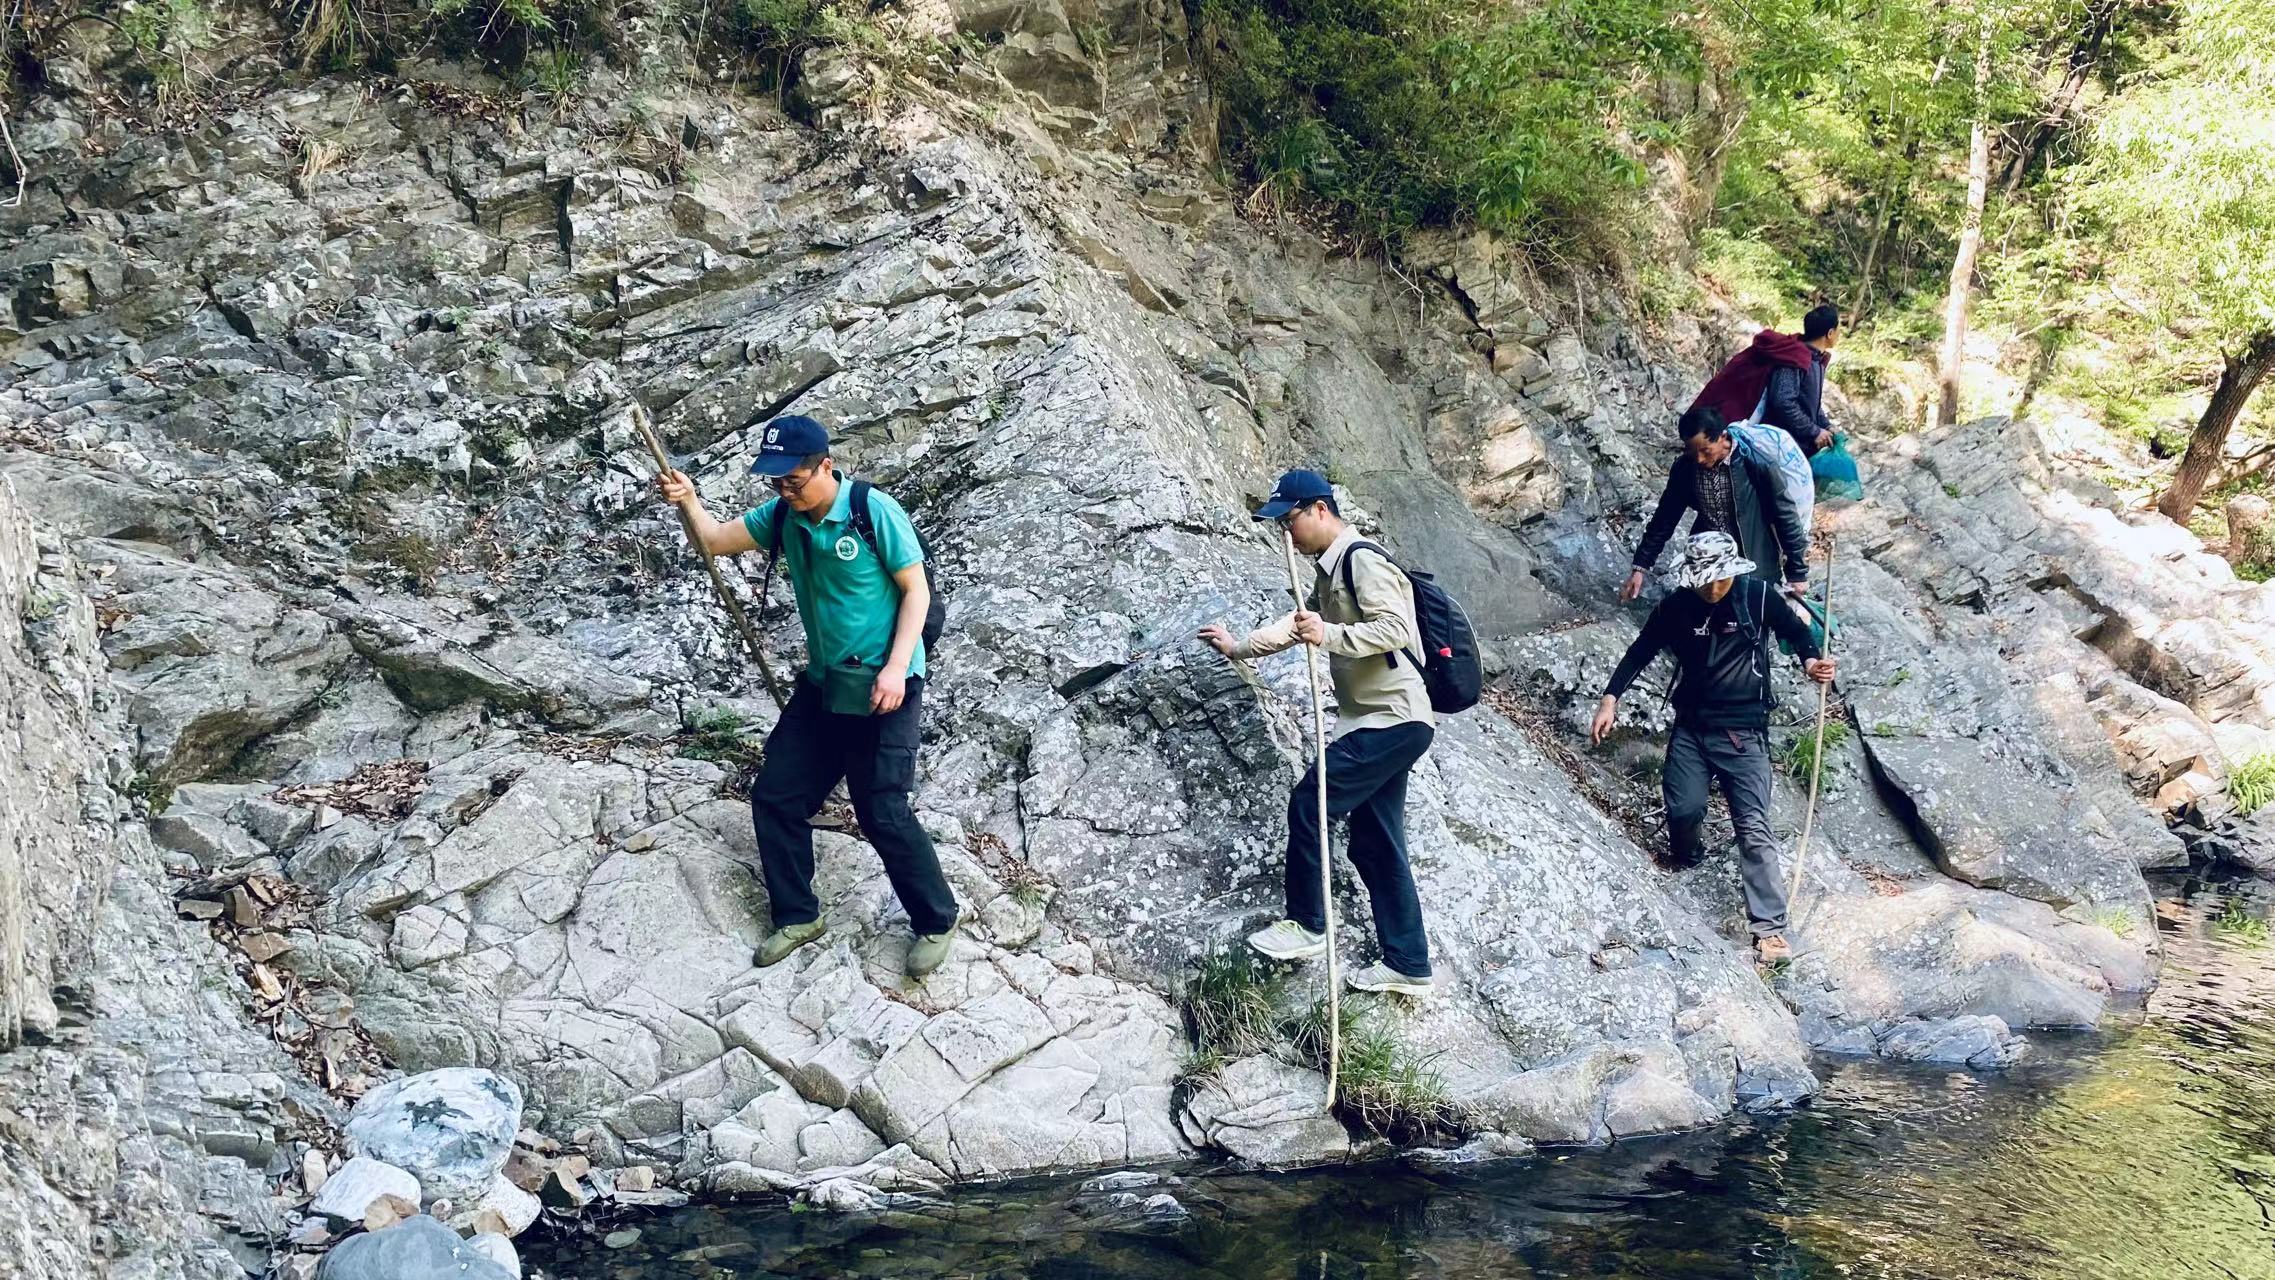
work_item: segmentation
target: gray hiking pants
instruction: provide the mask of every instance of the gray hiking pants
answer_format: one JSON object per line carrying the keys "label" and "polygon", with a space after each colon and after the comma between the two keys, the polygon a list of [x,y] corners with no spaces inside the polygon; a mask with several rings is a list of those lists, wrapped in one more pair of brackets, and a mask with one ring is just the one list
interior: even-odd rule
{"label": "gray hiking pants", "polygon": [[1770,822],[1771,766],[1767,729],[1703,729],[1677,724],[1670,737],[1662,779],[1672,858],[1679,865],[1693,864],[1700,856],[1710,780],[1719,784],[1731,812],[1738,840],[1744,893],[1751,931],[1756,937],[1784,932],[1787,907],[1778,843]]}

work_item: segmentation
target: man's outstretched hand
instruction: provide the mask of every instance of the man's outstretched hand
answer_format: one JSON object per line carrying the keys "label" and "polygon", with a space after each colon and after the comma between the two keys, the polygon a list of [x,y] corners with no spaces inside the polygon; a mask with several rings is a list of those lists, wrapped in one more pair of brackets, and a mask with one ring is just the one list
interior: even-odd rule
{"label": "man's outstretched hand", "polygon": [[1619,598],[1621,602],[1629,602],[1638,598],[1642,592],[1645,584],[1645,575],[1643,569],[1638,568],[1632,570],[1620,589]]}
{"label": "man's outstretched hand", "polygon": [[1237,641],[1222,625],[1210,624],[1201,628],[1196,637],[1226,657],[1232,657],[1237,647]]}
{"label": "man's outstretched hand", "polygon": [[1617,701],[1616,696],[1606,695],[1602,699],[1591,723],[1590,734],[1592,745],[1600,745],[1612,730],[1615,724]]}

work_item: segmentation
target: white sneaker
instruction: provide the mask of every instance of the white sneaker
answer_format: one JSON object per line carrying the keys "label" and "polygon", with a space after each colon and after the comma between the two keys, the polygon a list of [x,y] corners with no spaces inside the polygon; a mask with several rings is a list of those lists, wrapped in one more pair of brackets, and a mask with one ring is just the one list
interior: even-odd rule
{"label": "white sneaker", "polygon": [[1434,993],[1433,978],[1406,975],[1381,963],[1375,963],[1362,970],[1345,975],[1346,984],[1353,989],[1364,992],[1387,993],[1415,997],[1428,997]]}
{"label": "white sneaker", "polygon": [[1315,933],[1291,920],[1282,920],[1249,936],[1247,940],[1250,946],[1259,953],[1274,960],[1287,961],[1307,960],[1324,955],[1327,945],[1326,935]]}

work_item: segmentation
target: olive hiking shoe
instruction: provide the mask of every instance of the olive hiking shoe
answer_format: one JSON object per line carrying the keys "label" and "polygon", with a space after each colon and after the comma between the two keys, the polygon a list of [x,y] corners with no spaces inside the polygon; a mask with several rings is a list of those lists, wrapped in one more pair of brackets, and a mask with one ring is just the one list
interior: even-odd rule
{"label": "olive hiking shoe", "polygon": [[769,967],[782,961],[802,946],[820,939],[826,934],[826,926],[819,920],[785,926],[775,930],[764,939],[756,954],[755,962],[758,967]]}
{"label": "olive hiking shoe", "polygon": [[906,973],[911,978],[921,979],[938,970],[949,956],[960,917],[943,932],[917,936],[911,946],[906,963]]}

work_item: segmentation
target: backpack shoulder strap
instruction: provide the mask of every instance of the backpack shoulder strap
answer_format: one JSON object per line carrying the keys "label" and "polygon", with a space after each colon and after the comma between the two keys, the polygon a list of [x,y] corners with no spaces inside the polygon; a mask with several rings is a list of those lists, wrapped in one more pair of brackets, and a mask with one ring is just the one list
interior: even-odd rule
{"label": "backpack shoulder strap", "polygon": [[1741,618],[1747,620],[1749,628],[1758,640],[1768,631],[1767,610],[1771,603],[1771,589],[1767,583],[1749,574],[1740,579],[1740,587],[1744,594],[1745,605],[1740,609]]}
{"label": "backpack shoulder strap", "polygon": [[[1403,575],[1405,570],[1385,548],[1371,541],[1359,540],[1347,548],[1341,562],[1341,572],[1347,592],[1356,600],[1356,590],[1353,575],[1353,561],[1357,552],[1364,548],[1380,556]],[[1384,654],[1387,665],[1397,666],[1399,651],[1392,651]],[[1418,646],[1424,643],[1419,633],[1420,621],[1418,613],[1414,620],[1417,630],[1415,639]],[[1427,665],[1408,654],[1408,659],[1418,670]]]}
{"label": "backpack shoulder strap", "polygon": [[[867,480],[854,479],[850,501],[850,519],[856,531],[876,557],[881,567],[884,563],[884,556],[874,522],[872,497],[876,487]],[[920,531],[915,533],[920,553],[929,562],[931,556]]]}
{"label": "backpack shoulder strap", "polygon": [[772,545],[762,579],[759,600],[759,609],[764,610],[770,592],[771,582],[782,556],[785,539],[788,511],[787,503],[777,496],[773,501],[770,523]]}
{"label": "backpack shoulder strap", "polygon": [[856,478],[852,482],[852,491],[850,497],[850,519],[856,531],[882,563],[882,553],[877,540],[870,503],[874,487],[868,480]]}
{"label": "backpack shoulder strap", "polygon": [[1347,592],[1356,600],[1356,591],[1353,576],[1353,560],[1356,553],[1362,549],[1370,550],[1397,567],[1397,562],[1386,549],[1374,542],[1362,539],[1354,542],[1347,549],[1341,561],[1341,572]]}

